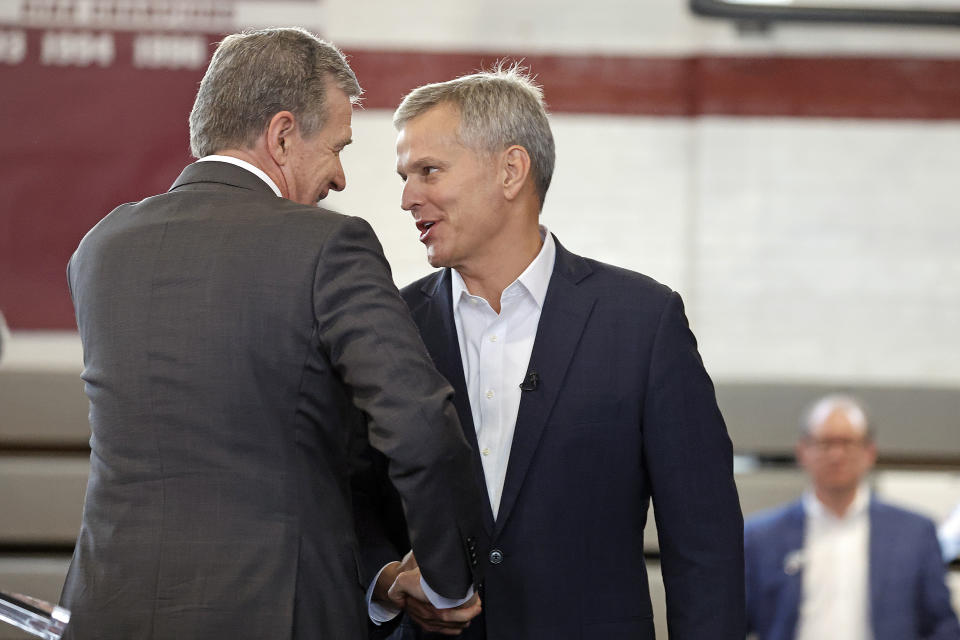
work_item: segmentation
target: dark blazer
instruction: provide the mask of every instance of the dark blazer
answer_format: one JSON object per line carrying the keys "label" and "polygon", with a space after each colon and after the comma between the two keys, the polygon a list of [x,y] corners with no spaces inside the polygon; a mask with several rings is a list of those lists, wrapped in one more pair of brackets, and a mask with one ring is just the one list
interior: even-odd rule
{"label": "dark blazer", "polygon": [[[945,570],[933,523],[920,515],[872,499],[869,506],[869,586],[872,630],[875,640],[960,640],[960,629],[945,582]],[[745,532],[748,628],[761,640],[792,640],[795,636],[802,594],[802,562],[792,569],[786,559],[802,551],[805,526],[805,510],[799,500],[785,506],[756,515],[747,522]]]}
{"label": "dark blazer", "polygon": [[[655,637],[643,550],[643,533],[651,497],[658,528],[671,639],[740,640],[744,637],[742,519],[732,473],[732,449],[710,380],[704,369],[678,294],[642,275],[570,254],[558,242],[555,266],[544,303],[528,371],[539,374],[537,388],[523,393],[497,521],[486,502],[481,546],[489,549],[483,587],[484,612],[461,637],[493,640],[646,639]],[[451,304],[451,272],[444,269],[401,290],[439,370],[454,385],[456,405],[465,434],[473,447],[475,483],[484,485]],[[418,633],[404,623],[408,637]]]}
{"label": "dark blazer", "polygon": [[66,637],[75,639],[358,638],[366,634],[366,609],[350,500],[351,454],[370,444],[387,455],[392,479],[404,500],[413,545],[429,584],[445,595],[461,597],[473,579],[467,555],[479,530],[480,495],[468,474],[471,454],[459,428],[449,386],[435,370],[392,280],[378,241],[366,221],[280,199],[254,174],[226,163],[208,162],[188,165],[169,192],[116,208],[89,232],[70,261],[68,275],[84,350],[84,379],[90,402],[91,466],[82,526],[61,602],[74,613]]}

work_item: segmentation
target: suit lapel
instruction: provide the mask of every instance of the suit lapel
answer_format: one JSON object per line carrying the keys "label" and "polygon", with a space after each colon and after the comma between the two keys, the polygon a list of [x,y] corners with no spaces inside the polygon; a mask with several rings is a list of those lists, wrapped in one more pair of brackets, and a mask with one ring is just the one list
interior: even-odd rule
{"label": "suit lapel", "polygon": [[494,535],[498,535],[508,519],[516,501],[547,421],[559,394],[574,353],[597,298],[577,285],[593,271],[585,260],[566,251],[555,239],[557,250],[554,268],[546,295],[527,372],[536,372],[539,377],[537,388],[522,394]]}
{"label": "suit lapel", "polygon": [[[473,451],[474,470],[477,483],[487,496],[486,483],[480,458],[477,438],[465,380],[451,298],[451,277],[449,269],[445,269],[424,284],[421,291],[427,296],[424,306],[414,312],[425,344],[438,370],[455,389],[454,402],[465,436]],[[493,529],[493,515],[488,495],[485,505],[484,522],[489,534]]]}
{"label": "suit lapel", "polygon": [[797,501],[790,509],[782,533],[782,541],[784,552],[783,565],[781,569],[786,575],[784,586],[775,605],[777,611],[785,612],[788,618],[783,628],[795,632],[798,623],[802,592],[804,560],[804,540],[806,521],[803,505],[801,501]]}
{"label": "suit lapel", "polygon": [[882,636],[882,630],[877,627],[877,615],[886,578],[885,569],[891,565],[889,558],[894,557],[897,551],[892,538],[884,537],[880,532],[889,528],[882,522],[883,514],[878,508],[875,500],[871,498],[868,509],[869,516],[868,551],[869,598],[872,625],[878,638]]}

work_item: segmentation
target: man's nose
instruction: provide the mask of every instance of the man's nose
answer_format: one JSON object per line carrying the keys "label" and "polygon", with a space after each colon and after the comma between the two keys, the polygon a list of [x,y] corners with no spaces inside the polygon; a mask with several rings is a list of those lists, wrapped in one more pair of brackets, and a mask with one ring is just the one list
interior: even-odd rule
{"label": "man's nose", "polygon": [[401,197],[401,208],[405,211],[412,211],[420,202],[420,198],[416,188],[413,184],[413,181],[408,179],[404,184]]}
{"label": "man's nose", "polygon": [[335,191],[343,191],[346,186],[346,182],[345,173],[342,164],[338,159],[337,166],[337,170],[330,183],[330,188]]}

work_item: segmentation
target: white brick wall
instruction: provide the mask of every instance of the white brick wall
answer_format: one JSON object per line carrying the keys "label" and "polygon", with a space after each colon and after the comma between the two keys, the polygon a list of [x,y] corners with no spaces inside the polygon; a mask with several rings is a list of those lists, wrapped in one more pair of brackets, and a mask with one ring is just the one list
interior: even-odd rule
{"label": "white brick wall", "polygon": [[697,192],[699,196],[695,259],[695,313],[705,354],[719,377],[956,384],[960,379],[960,243],[960,204],[955,195],[960,157],[960,124],[946,123],[715,119],[703,119],[698,128]]}
{"label": "white brick wall", "polygon": [[[960,203],[954,195],[960,161],[960,124],[783,119],[704,118],[699,120],[562,115],[553,118],[559,161],[542,220],[570,250],[649,274],[683,292],[709,368],[718,379],[817,380],[949,385],[960,381]],[[368,218],[379,233],[400,285],[430,271],[408,215],[399,209],[400,182],[393,172],[393,133],[387,111],[358,113],[354,126],[356,142],[344,155],[349,189],[330,198],[333,206]]]}

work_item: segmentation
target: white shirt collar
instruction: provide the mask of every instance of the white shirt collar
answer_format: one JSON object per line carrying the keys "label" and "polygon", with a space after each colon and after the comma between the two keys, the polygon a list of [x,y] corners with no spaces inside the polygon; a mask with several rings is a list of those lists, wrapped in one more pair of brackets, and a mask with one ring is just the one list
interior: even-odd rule
{"label": "white shirt collar", "polygon": [[[501,298],[508,297],[517,290],[518,283],[527,291],[540,309],[542,309],[554,266],[556,254],[556,245],[548,229],[540,224],[539,229],[543,243],[536,257],[518,277],[515,281],[505,288]],[[456,269],[452,269],[452,300],[454,305],[458,305],[463,297],[471,295],[467,289],[462,277]]]}
{"label": "white shirt collar", "polygon": [[837,517],[835,513],[827,508],[816,496],[814,491],[810,490],[804,493],[802,500],[805,513],[808,518],[815,518],[819,519],[830,518],[834,520],[846,520],[858,517],[864,514],[868,507],[871,495],[870,490],[866,483],[861,483],[858,488],[855,498],[842,517]]}
{"label": "white shirt collar", "polygon": [[254,174],[266,183],[278,197],[282,197],[281,193],[278,187],[266,173],[259,168],[252,164],[243,160],[229,156],[219,155],[214,154],[206,156],[197,160],[197,162],[215,161],[228,163],[247,170]]}

